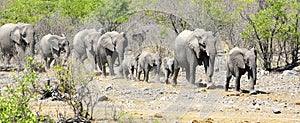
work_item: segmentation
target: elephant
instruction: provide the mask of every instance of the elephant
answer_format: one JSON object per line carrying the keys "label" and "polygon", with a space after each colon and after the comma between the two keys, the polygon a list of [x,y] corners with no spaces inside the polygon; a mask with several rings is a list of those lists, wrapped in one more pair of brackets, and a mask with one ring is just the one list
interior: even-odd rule
{"label": "elephant", "polygon": [[0,48],[5,60],[5,65],[10,65],[10,61],[13,56],[17,58],[17,62],[19,62],[19,66],[21,62],[25,62],[26,55],[33,57],[35,48],[36,38],[35,34],[34,25],[30,24],[23,23],[19,23],[15,24],[10,23],[3,25],[0,29]]}
{"label": "elephant", "polygon": [[109,69],[110,77],[112,77],[115,75],[114,70],[114,63],[117,57],[119,61],[119,65],[121,64],[124,59],[125,48],[127,47],[128,43],[128,41],[125,33],[124,32],[110,31],[112,32],[107,32],[100,37],[98,43],[97,41],[96,50],[96,54],[99,68],[102,70],[104,76],[106,76],[106,66],[104,65],[108,64]]}
{"label": "elephant", "polygon": [[169,84],[168,78],[174,74],[174,58],[166,57],[162,59],[162,63],[161,67],[162,71],[164,74],[164,82],[167,84]]}
{"label": "elephant", "polygon": [[[68,58],[70,53],[70,49],[69,42],[64,35],[62,37],[57,35],[48,34],[44,36],[43,36],[39,44],[42,58],[44,60],[45,68],[45,69],[49,69],[50,67],[51,62],[55,59],[56,66],[57,65],[58,65],[59,60],[60,62],[59,58],[62,52],[66,52],[66,56],[64,59],[64,64]],[[49,60],[47,59],[50,58]]]}
{"label": "elephant", "polygon": [[185,69],[186,71],[186,78],[189,83],[194,84],[195,84],[195,80],[196,68],[199,65],[204,65],[206,75],[207,87],[208,88],[214,88],[215,86],[213,81],[212,83],[212,78],[214,70],[215,57],[217,53],[216,46],[217,39],[215,35],[210,31],[206,31],[203,29],[196,28],[194,31],[189,30],[185,30],[180,33],[176,38],[174,44],[174,71],[173,80],[174,87],[177,83],[177,79],[180,68],[181,67]]}
{"label": "elephant", "polygon": [[137,67],[137,58],[132,58],[128,56],[129,57],[125,57],[125,58],[121,64],[120,69],[120,71],[123,75],[126,80],[128,80],[128,74],[129,72],[130,80],[134,80],[133,73],[134,75],[134,71],[136,71]]}
{"label": "elephant", "polygon": [[160,70],[161,60],[161,59],[158,52],[154,53],[151,53],[146,51],[142,51],[138,56],[138,63],[137,74],[137,78],[140,82],[140,76],[143,71],[144,75],[144,82],[148,82],[149,78],[149,74],[150,70],[154,68],[155,69],[154,73],[155,71],[155,79],[159,80],[158,79]]}
{"label": "elephant", "polygon": [[255,84],[256,86],[257,74],[257,62],[256,64],[257,58],[257,53],[256,48],[253,48],[249,50],[245,49],[237,48],[239,47],[234,47],[234,48],[230,50],[228,59],[227,60],[227,71],[226,76],[225,91],[228,91],[230,81],[233,75],[234,76],[236,77],[235,84],[235,91],[239,92],[240,90],[240,82],[241,76],[245,74],[247,71],[248,75],[248,79],[250,79],[250,84],[251,82],[250,89],[250,94],[252,94],[256,92],[254,89]]}
{"label": "elephant", "polygon": [[90,60],[92,63],[92,69],[93,67],[96,71],[97,69],[97,65],[96,67],[97,62],[96,57],[96,45],[99,39],[104,33],[104,28],[103,30],[102,28],[97,31],[96,29],[85,29],[79,32],[74,36],[73,45],[73,53],[76,63],[83,64],[86,59]]}

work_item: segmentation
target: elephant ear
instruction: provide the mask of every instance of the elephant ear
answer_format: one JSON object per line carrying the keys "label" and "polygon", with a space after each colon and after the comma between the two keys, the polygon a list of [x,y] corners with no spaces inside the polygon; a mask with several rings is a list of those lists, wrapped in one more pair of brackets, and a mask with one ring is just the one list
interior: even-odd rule
{"label": "elephant ear", "polygon": [[55,38],[54,38],[50,40],[49,41],[49,42],[53,49],[58,50],[59,50],[59,40]]}
{"label": "elephant ear", "polygon": [[200,47],[199,42],[197,38],[191,34],[189,37],[187,42],[189,47],[196,53],[196,57],[199,58],[200,58]]}
{"label": "elephant ear", "polygon": [[21,35],[20,28],[15,28],[12,32],[11,30],[10,36],[12,40],[18,44],[21,44],[20,40],[21,42]]}
{"label": "elephant ear", "polygon": [[103,47],[108,49],[112,51],[116,51],[115,50],[114,46],[115,48],[112,37],[106,34],[102,36],[101,35],[100,42],[101,46],[103,46]]}
{"label": "elephant ear", "polygon": [[245,58],[245,55],[242,51],[241,49],[235,48],[232,50],[231,50],[230,54],[229,52],[230,59],[236,66],[242,69],[245,69],[246,66],[244,65],[246,64],[245,60],[244,56]]}

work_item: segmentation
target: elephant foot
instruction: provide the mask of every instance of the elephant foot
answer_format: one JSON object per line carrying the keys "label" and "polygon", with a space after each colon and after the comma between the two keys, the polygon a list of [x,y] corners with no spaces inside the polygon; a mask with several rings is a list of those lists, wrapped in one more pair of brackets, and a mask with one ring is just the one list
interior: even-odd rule
{"label": "elephant foot", "polygon": [[228,92],[228,88],[225,87],[224,89],[227,93]]}
{"label": "elephant foot", "polygon": [[173,83],[172,86],[175,87],[176,87],[177,84]]}
{"label": "elephant foot", "polygon": [[165,81],[165,84],[170,84],[169,81]]}

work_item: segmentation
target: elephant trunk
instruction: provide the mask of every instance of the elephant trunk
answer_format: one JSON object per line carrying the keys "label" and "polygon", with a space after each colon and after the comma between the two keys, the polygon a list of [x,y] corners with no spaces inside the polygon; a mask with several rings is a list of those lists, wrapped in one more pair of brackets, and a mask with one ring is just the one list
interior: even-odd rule
{"label": "elephant trunk", "polygon": [[28,45],[30,46],[28,46],[29,50],[28,48],[27,52],[30,57],[33,57],[35,53],[35,48],[36,40],[35,35],[34,35],[27,37],[24,39],[27,44]]}
{"label": "elephant trunk", "polygon": [[65,65],[70,55],[71,49],[70,51],[70,47],[71,46],[67,45],[64,47],[66,54],[64,55],[66,55],[64,59],[63,65]]}
{"label": "elephant trunk", "polygon": [[173,73],[172,64],[169,64],[168,66],[171,73]]}
{"label": "elephant trunk", "polygon": [[251,86],[250,84],[250,90],[254,90],[254,86],[256,85],[257,76],[257,72],[256,65],[253,66],[255,67],[253,67],[249,70],[248,75],[250,79],[251,84],[250,82]]}
{"label": "elephant trunk", "polygon": [[208,83],[211,83],[212,81],[212,77],[214,73],[214,68],[215,58],[215,54],[211,54],[209,57],[209,64],[207,72],[207,79]]}

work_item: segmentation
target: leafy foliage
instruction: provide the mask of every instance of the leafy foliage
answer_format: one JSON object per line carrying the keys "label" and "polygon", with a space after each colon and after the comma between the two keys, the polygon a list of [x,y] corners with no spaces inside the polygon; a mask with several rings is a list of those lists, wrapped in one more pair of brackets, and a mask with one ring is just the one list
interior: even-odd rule
{"label": "leafy foliage", "polygon": [[[250,41],[257,43],[261,53],[261,57],[263,60],[263,67],[266,69],[271,69],[273,61],[274,55],[278,55],[279,57],[276,61],[280,61],[281,52],[285,51],[286,64],[290,64],[289,59],[289,55],[287,54],[292,54],[292,63],[298,62],[298,52],[299,44],[298,46],[300,30],[299,29],[299,12],[300,14],[299,8],[300,2],[296,0],[292,0],[288,1],[284,0],[266,0],[265,3],[259,3],[260,9],[257,14],[252,14],[247,17],[248,21],[248,25],[246,30],[241,34]],[[277,63],[278,66],[281,63]]]}
{"label": "leafy foliage", "polygon": [[64,17],[68,17],[72,18],[73,24],[84,21],[89,19],[91,15],[97,16],[100,22],[104,22],[106,24],[110,24],[114,22],[123,22],[131,16],[126,15],[129,10],[129,4],[131,4],[131,0],[96,0],[98,1],[92,0],[58,0],[60,1],[52,0],[8,0],[8,5],[0,12],[1,22],[8,23],[24,22],[27,23],[36,23],[44,17],[47,16],[51,16],[53,13],[58,12]]}
{"label": "leafy foliage", "polygon": [[37,75],[35,71],[33,70],[31,66],[34,66],[35,63],[31,58],[27,58],[27,60],[28,64],[26,68],[28,72],[21,76],[22,80],[16,77],[15,79],[16,83],[10,86],[8,86],[5,92],[1,94],[0,99],[0,122],[37,122],[44,119],[43,118],[38,116],[33,112],[32,112],[29,105],[29,101],[36,99],[36,95],[34,91],[32,91],[34,87],[36,78],[37,80]]}
{"label": "leafy foliage", "polygon": [[[53,12],[55,9],[55,4],[54,0],[44,1],[46,0],[8,0],[8,3],[4,9],[0,12],[0,16],[1,16],[3,20],[0,22],[10,23],[15,23],[20,22],[31,23],[33,24],[37,22],[46,15],[53,13]],[[3,23],[0,25],[5,24]]]}

